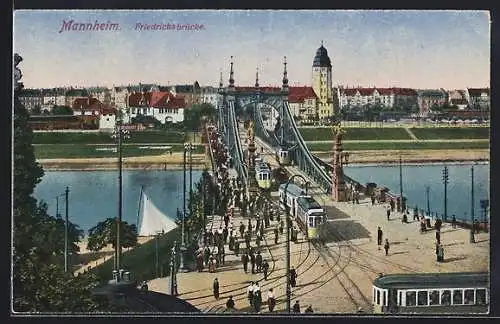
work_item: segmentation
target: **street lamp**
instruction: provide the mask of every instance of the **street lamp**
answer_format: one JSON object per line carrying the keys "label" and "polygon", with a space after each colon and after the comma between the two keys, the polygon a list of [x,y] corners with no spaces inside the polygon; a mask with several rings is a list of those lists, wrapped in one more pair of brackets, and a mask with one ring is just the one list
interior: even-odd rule
{"label": "street lamp", "polygon": [[[121,243],[121,235],[122,225],[121,227],[122,219],[122,140],[130,137],[129,135],[129,131],[122,128],[122,121],[120,117],[116,124],[112,137],[117,139],[118,165],[118,211],[117,224],[116,245],[115,256],[116,254],[115,263],[115,270],[120,272],[120,262],[122,250]],[[118,281],[121,279],[118,275]]]}
{"label": "street lamp", "polygon": [[474,230],[475,229],[474,222],[474,211],[475,213],[474,206],[474,165],[472,165],[471,168],[471,222],[470,239],[470,243],[475,243]]}
{"label": "street lamp", "polygon": [[449,178],[448,167],[445,165],[442,171],[442,178],[444,186],[444,220],[446,223],[447,217],[447,185],[449,181]]}
{"label": "street lamp", "polygon": [[430,192],[430,186],[425,186],[426,190],[427,207],[427,213],[429,216],[429,218],[431,213],[430,210],[430,200],[429,196]]}
{"label": "street lamp", "polygon": [[170,295],[175,296],[177,295],[177,291],[176,272],[176,258],[177,256],[176,251],[177,241],[175,241],[171,250],[170,265],[170,288]]}
{"label": "street lamp", "polygon": [[191,143],[184,143],[183,162],[183,211],[182,218],[181,235],[180,258],[180,270],[184,272],[189,271],[185,263],[187,250],[185,244],[185,228],[186,206],[186,157],[187,153],[191,148]]}
{"label": "street lamp", "polygon": [[65,239],[64,260],[64,267],[66,274],[68,271],[68,237],[69,217],[69,204],[68,206],[69,198],[69,188],[67,185],[65,192]]}
{"label": "street lamp", "polygon": [[289,185],[293,180],[293,179],[297,177],[301,178],[305,182],[307,182],[303,176],[299,174],[295,174],[288,180],[285,186],[284,191],[283,204],[285,208],[285,212],[286,234],[287,235],[286,240],[286,278],[287,276],[286,283],[286,294],[287,302],[286,307],[288,313],[290,313],[291,299],[290,276],[290,237],[289,214],[289,208],[287,204],[287,190]]}
{"label": "street lamp", "polygon": [[402,169],[402,157],[400,154],[399,159],[399,173],[400,191],[400,208],[402,213],[404,212],[403,205],[403,186]]}

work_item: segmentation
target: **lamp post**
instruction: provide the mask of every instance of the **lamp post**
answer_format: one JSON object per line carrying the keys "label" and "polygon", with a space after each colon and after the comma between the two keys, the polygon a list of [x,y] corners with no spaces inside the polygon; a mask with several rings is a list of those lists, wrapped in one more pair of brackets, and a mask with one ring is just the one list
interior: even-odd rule
{"label": "lamp post", "polygon": [[170,295],[175,296],[177,295],[177,291],[176,272],[176,258],[177,256],[176,251],[177,241],[175,241],[171,250],[170,267]]}
{"label": "lamp post", "polygon": [[475,213],[474,206],[474,165],[472,165],[471,168],[471,222],[470,239],[470,243],[475,243],[474,230],[475,229],[474,222],[474,211]]}
{"label": "lamp post", "polygon": [[187,152],[190,148],[190,144],[185,142],[184,146],[183,159],[183,207],[182,222],[181,235],[180,258],[180,270],[184,272],[189,271],[185,263],[187,250],[185,244],[185,228],[186,206],[186,156]]}
{"label": "lamp post", "polygon": [[400,191],[400,206],[401,212],[404,212],[403,207],[403,186],[402,169],[402,157],[400,154],[399,159],[399,173]]}
{"label": "lamp post", "polygon": [[[115,129],[113,133],[112,137],[117,139],[118,165],[118,205],[117,228],[116,240],[115,263],[115,270],[120,271],[121,265],[121,257],[122,249],[121,245],[122,215],[122,197],[123,199],[122,190],[122,140],[125,138],[129,138],[129,134],[128,130],[123,130],[121,116],[117,121]],[[121,278],[118,275],[118,282]]]}
{"label": "lamp post", "polygon": [[445,165],[442,171],[442,178],[444,186],[444,220],[446,223],[447,217],[447,185],[449,181],[449,178],[448,167],[446,166]]}
{"label": "lamp post", "polygon": [[306,183],[306,179],[300,174],[295,174],[288,180],[285,186],[284,191],[283,204],[285,208],[285,212],[286,236],[287,234],[286,241],[286,299],[287,297],[286,304],[286,308],[288,313],[290,313],[291,299],[290,276],[290,237],[289,214],[289,208],[287,204],[287,190],[289,185],[293,180],[293,179],[297,177],[301,178]]}
{"label": "lamp post", "polygon": [[69,203],[68,205],[69,199],[69,188],[67,185],[65,192],[65,236],[64,263],[64,267],[66,274],[68,271],[68,240],[69,210]]}

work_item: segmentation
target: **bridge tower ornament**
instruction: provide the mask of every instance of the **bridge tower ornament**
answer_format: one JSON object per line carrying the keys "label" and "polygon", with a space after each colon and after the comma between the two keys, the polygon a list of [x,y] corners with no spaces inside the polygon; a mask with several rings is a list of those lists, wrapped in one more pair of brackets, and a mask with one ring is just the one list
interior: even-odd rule
{"label": "bridge tower ornament", "polygon": [[347,201],[347,195],[345,183],[344,178],[343,167],[343,163],[347,163],[347,153],[344,153],[342,147],[342,138],[346,131],[341,125],[339,121],[332,126],[332,131],[334,140],[333,147],[333,161],[332,184],[333,182],[332,191],[332,200],[339,202]]}
{"label": "bridge tower ornament", "polygon": [[234,85],[234,79],[233,62],[233,56],[231,56],[230,69],[229,88],[228,86],[228,88],[232,90],[234,90],[235,86]]}

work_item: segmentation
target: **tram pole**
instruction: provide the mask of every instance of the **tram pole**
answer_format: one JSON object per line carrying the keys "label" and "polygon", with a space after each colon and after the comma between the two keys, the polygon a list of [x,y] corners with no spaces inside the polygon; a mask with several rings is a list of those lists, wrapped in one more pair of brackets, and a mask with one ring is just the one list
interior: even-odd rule
{"label": "tram pole", "polygon": [[470,239],[470,243],[475,243],[474,228],[475,230],[474,221],[475,216],[474,213],[474,167],[472,164],[471,169],[471,222]]}
{"label": "tram pole", "polygon": [[446,223],[447,217],[447,185],[449,181],[449,178],[448,167],[445,165],[442,172],[443,174],[444,192],[444,220]]}
{"label": "tram pole", "polygon": [[295,174],[288,180],[285,186],[284,191],[283,203],[285,210],[286,239],[286,278],[286,309],[289,314],[291,310],[291,298],[290,275],[290,235],[289,216],[290,218],[289,212],[289,208],[287,204],[287,190],[289,185],[293,180],[293,179],[297,177],[301,178],[305,182],[306,182],[305,178],[299,174]]}

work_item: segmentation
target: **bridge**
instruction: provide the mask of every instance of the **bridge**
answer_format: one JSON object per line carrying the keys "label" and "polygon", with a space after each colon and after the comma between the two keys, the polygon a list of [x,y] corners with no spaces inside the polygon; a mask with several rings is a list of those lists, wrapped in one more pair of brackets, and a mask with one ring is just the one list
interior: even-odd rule
{"label": "bridge", "polygon": [[[242,142],[238,130],[239,116],[253,120],[255,135],[276,153],[280,149],[288,151],[291,164],[312,180],[326,194],[330,194],[335,201],[345,201],[348,197],[346,188],[352,186],[358,187],[362,185],[353,179],[343,174],[341,160],[344,155],[342,151],[341,140],[340,122],[335,123],[332,129],[332,137],[336,138],[332,165],[326,163],[311,153],[302,137],[289,108],[288,99],[289,92],[286,57],[284,57],[282,86],[271,90],[259,87],[258,71],[256,75],[255,87],[235,87],[233,58],[231,56],[229,83],[227,87],[223,87],[222,74],[219,86],[218,127],[232,157],[233,165],[246,188],[248,188],[249,180],[249,171],[245,162],[245,153],[242,147]],[[272,110],[277,113],[276,123],[273,129],[269,129],[265,124],[263,109]]]}

